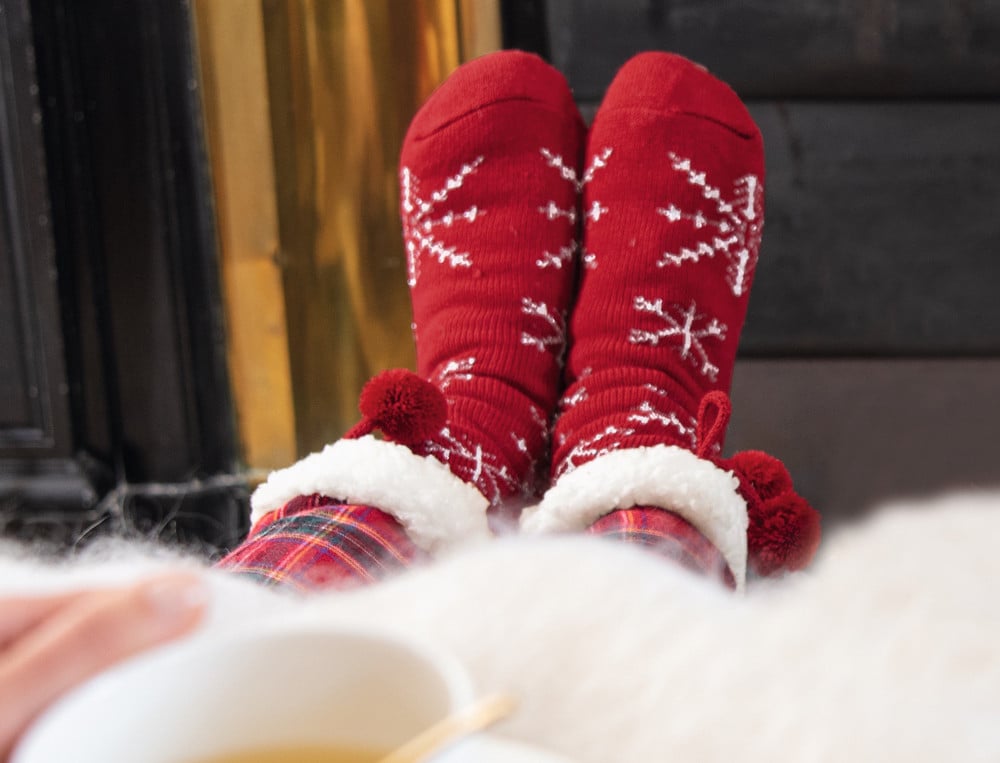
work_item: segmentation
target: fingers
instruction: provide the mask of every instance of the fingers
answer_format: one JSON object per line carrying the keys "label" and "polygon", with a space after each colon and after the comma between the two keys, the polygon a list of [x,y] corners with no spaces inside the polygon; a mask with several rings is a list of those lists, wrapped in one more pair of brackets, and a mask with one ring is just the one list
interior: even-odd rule
{"label": "fingers", "polygon": [[207,599],[205,584],[197,577],[189,574],[173,574],[152,579],[129,588],[78,593],[64,599],[61,607],[38,620],[38,625],[12,644],[0,657],[0,760],[5,760],[15,740],[34,717],[63,693],[87,678],[128,657],[190,631],[202,617]]}
{"label": "fingers", "polygon": [[70,592],[51,595],[7,597],[0,598],[0,650],[4,649],[25,632],[35,627],[52,614],[81,596],[80,592]]}

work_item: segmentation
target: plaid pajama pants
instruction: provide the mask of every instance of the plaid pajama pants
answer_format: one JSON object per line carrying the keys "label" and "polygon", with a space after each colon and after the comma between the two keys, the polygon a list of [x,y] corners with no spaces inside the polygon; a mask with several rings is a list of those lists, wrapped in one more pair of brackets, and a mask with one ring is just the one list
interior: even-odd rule
{"label": "plaid pajama pants", "polygon": [[255,580],[267,586],[283,586],[304,592],[322,588],[345,588],[382,579],[402,570],[423,557],[422,552],[412,543],[399,523],[389,514],[371,506],[345,504],[318,494],[297,497],[261,519],[244,542],[217,563],[217,567]]}
{"label": "plaid pajama pants", "polygon": [[[249,578],[268,586],[281,586],[304,592],[327,588],[346,588],[383,579],[427,558],[410,540],[401,526],[390,514],[370,506],[347,504],[316,494],[296,498],[260,519],[244,542],[217,563],[217,567]],[[719,553],[689,522],[670,512],[645,508],[614,511],[602,518],[590,528],[589,533],[643,546],[696,572],[721,579],[732,587],[732,578]]]}

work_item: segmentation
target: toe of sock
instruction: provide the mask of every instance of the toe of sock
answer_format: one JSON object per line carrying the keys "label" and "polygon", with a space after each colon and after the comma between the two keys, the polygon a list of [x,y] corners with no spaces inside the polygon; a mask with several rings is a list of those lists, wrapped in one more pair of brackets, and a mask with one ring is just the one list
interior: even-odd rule
{"label": "toe of sock", "polygon": [[570,89],[563,75],[536,55],[516,50],[504,50],[482,56],[460,66],[438,87],[421,108],[412,122],[408,134],[408,140],[425,138],[467,115],[496,103],[511,101],[533,102],[563,116],[568,120],[582,122]]}
{"label": "toe of sock", "polygon": [[635,56],[623,65],[609,87],[601,107],[601,112],[623,109],[653,110],[702,117],[723,125],[747,139],[759,136],[759,130],[740,98],[728,85],[710,73],[705,67],[677,54],[662,52],[645,52]]}

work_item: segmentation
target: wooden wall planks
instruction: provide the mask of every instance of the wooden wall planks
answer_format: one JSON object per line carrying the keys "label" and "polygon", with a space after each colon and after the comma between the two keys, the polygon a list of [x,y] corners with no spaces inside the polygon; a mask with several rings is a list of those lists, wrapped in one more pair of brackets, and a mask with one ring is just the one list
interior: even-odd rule
{"label": "wooden wall planks", "polygon": [[618,66],[635,51],[650,49],[672,50],[701,62],[737,89],[745,97],[904,97],[1000,95],[1000,3],[988,0],[775,0],[547,0],[546,5],[551,61],[568,76],[582,101],[598,99]]}
{"label": "wooden wall planks", "polygon": [[758,102],[750,107],[764,134],[767,154],[767,217],[761,259],[741,351],[748,354],[1000,355],[1000,102]]}

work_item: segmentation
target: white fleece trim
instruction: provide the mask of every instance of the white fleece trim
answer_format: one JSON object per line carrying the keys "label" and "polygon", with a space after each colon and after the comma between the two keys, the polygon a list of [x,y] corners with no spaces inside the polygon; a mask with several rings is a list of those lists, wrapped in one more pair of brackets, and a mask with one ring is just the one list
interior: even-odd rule
{"label": "white fleece trim", "polygon": [[521,529],[529,533],[576,531],[585,529],[602,516],[614,510],[642,505],[663,507],[675,512],[695,526],[720,551],[730,568],[739,590],[743,588],[746,574],[748,517],[745,500],[739,495],[736,476],[680,447],[658,445],[614,451],[598,457],[566,474],[545,494],[541,503],[524,511],[521,518]]}
{"label": "white fleece trim", "polygon": [[342,439],[284,469],[272,472],[266,481],[257,488],[251,499],[253,523],[297,496],[318,493],[344,502],[370,505],[389,513],[401,523],[414,543],[424,551],[433,551],[465,541],[486,539],[490,535],[486,519],[487,499],[474,487],[455,476],[450,469],[435,458],[418,456],[404,446],[367,435],[358,439]]}

